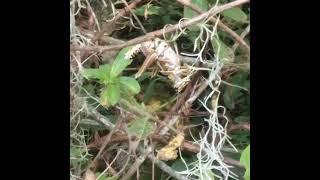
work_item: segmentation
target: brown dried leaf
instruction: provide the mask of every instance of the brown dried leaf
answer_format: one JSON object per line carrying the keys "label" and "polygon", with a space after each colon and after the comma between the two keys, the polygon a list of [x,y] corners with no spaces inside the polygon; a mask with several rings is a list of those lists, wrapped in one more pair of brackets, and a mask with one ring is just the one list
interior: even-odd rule
{"label": "brown dried leaf", "polygon": [[157,158],[161,160],[167,161],[169,160],[173,160],[177,158],[178,157],[177,152],[177,148],[179,148],[183,142],[184,140],[184,135],[183,133],[179,133],[175,138],[170,141],[168,145],[167,145],[161,149],[160,150],[157,155]]}

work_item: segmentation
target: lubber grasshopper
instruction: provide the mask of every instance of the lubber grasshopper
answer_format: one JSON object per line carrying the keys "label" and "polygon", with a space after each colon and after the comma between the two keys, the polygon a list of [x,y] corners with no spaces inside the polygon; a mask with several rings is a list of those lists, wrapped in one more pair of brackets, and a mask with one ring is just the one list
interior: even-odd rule
{"label": "lubber grasshopper", "polygon": [[174,88],[180,92],[188,83],[190,81],[189,76],[191,72],[190,68],[187,66],[182,66],[178,55],[165,41],[158,38],[155,38],[154,40],[141,43],[134,46],[126,53],[125,58],[127,59],[131,59],[135,57],[135,55],[141,52],[145,55],[146,59],[138,71],[135,75],[135,79],[139,77],[144,73],[147,68],[156,63],[159,68],[156,69],[163,74],[167,76],[172,82]]}

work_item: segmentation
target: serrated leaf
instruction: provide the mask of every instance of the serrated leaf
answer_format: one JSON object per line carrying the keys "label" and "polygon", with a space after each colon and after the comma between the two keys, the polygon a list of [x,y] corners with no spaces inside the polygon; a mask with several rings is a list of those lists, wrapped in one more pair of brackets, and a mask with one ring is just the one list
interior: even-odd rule
{"label": "serrated leaf", "polygon": [[119,101],[120,97],[120,88],[118,84],[109,84],[107,88],[107,95],[110,105],[113,106]]}
{"label": "serrated leaf", "polygon": [[224,11],[223,11],[222,15],[231,19],[237,22],[242,22],[242,23],[247,21],[248,17],[247,17],[246,13],[245,13],[240,9],[242,8],[237,7],[233,7],[235,8],[228,9]]}
{"label": "serrated leaf", "polygon": [[99,80],[104,82],[109,80],[110,67],[112,67],[108,64],[103,64],[105,65],[98,66],[100,67],[95,69],[93,68],[89,68],[83,69],[82,73],[85,78],[88,79],[99,79]]}
{"label": "serrated leaf", "polygon": [[[208,12],[209,6],[207,0],[192,0],[191,3],[196,6],[200,8],[202,10],[206,12],[207,10]],[[199,14],[188,7],[184,6],[184,18],[192,18],[198,15]],[[187,28],[190,30],[193,31],[197,31],[200,29],[196,26],[191,26]]]}
{"label": "serrated leaf", "polygon": [[123,48],[118,54],[115,60],[113,61],[111,69],[110,76],[112,78],[117,77],[127,66],[131,64],[132,60],[131,59],[127,59],[126,60],[125,55],[132,47],[125,47],[127,48]]}
{"label": "serrated leaf", "polygon": [[145,118],[141,117],[139,117],[129,123],[128,126],[128,134],[131,135],[135,136],[139,139],[143,139],[145,138],[152,133],[154,129],[154,125]]}
{"label": "serrated leaf", "polygon": [[125,91],[128,91],[128,93],[133,94],[138,94],[140,91],[140,86],[138,82],[133,78],[129,77],[120,77],[119,80],[121,88],[120,86],[120,88]]}
{"label": "serrated leaf", "polygon": [[101,105],[106,106],[113,106],[119,101],[120,97],[120,89],[119,84],[115,83],[116,84],[109,84],[105,90],[101,93],[100,101]]}
{"label": "serrated leaf", "polygon": [[[225,62],[233,62],[234,60],[234,51],[224,43],[220,40],[216,38],[213,38],[211,42],[213,49],[217,54],[219,58],[220,59]],[[219,48],[220,46],[220,50]]]}
{"label": "serrated leaf", "polygon": [[249,144],[242,153],[240,159],[240,163],[244,165],[246,169],[245,175],[244,176],[245,180],[250,180],[250,144]]}

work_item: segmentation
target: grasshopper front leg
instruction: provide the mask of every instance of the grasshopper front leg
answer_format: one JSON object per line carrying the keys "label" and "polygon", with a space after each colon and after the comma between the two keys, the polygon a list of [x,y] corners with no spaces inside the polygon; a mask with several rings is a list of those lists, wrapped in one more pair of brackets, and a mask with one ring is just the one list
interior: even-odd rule
{"label": "grasshopper front leg", "polygon": [[145,71],[145,70],[153,64],[157,58],[157,54],[155,53],[151,53],[153,54],[148,55],[146,59],[138,71],[135,75],[135,78],[137,78],[141,76]]}

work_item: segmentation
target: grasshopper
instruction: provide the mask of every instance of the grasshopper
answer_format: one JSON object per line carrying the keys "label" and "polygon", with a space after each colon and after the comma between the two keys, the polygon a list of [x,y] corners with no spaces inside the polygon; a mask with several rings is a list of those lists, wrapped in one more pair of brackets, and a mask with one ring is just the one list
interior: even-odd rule
{"label": "grasshopper", "polygon": [[141,43],[134,46],[127,52],[126,57],[132,59],[137,53],[142,52],[146,57],[144,62],[138,71],[135,75],[135,79],[139,77],[144,73],[147,68],[156,63],[158,67],[158,71],[163,74],[167,76],[172,82],[174,88],[180,92],[187,85],[190,80],[188,75],[190,74],[190,69],[186,66],[181,66],[181,63],[179,57],[173,49],[168,44],[168,43],[161,39],[155,38],[154,40]]}

